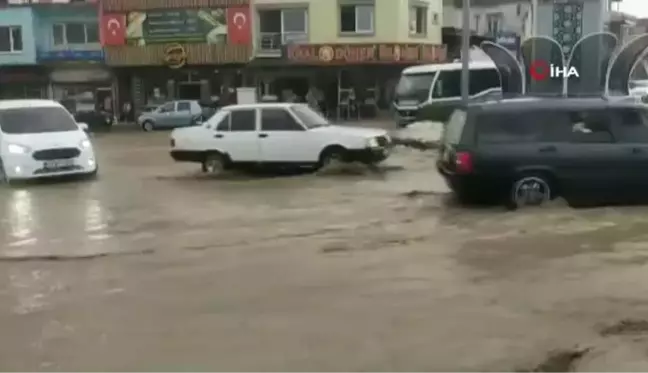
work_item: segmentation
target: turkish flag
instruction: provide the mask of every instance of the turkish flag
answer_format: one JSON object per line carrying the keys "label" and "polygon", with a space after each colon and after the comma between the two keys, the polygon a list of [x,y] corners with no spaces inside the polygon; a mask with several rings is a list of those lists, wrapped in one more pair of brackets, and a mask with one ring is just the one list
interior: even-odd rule
{"label": "turkish flag", "polygon": [[251,45],[252,40],[251,29],[251,23],[250,10],[249,5],[245,7],[239,7],[227,8],[227,28],[229,44],[247,45]]}
{"label": "turkish flag", "polygon": [[126,18],[125,14],[113,14],[105,13],[101,15],[101,42],[102,46],[113,46],[124,45],[126,40],[125,34],[126,26]]}

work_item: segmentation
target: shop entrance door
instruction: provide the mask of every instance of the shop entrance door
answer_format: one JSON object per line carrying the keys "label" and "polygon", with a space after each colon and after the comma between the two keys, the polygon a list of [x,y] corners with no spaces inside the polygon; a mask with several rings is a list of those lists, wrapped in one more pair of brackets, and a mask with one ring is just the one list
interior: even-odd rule
{"label": "shop entrance door", "polygon": [[186,100],[201,100],[201,87],[199,82],[179,82],[178,85],[178,98]]}

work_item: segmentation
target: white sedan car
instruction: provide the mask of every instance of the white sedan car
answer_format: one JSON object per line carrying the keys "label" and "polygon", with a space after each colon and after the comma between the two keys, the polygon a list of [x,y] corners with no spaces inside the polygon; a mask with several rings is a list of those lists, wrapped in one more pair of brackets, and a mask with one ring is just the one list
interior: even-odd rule
{"label": "white sedan car", "polygon": [[201,163],[204,172],[217,173],[233,165],[240,164],[261,164],[287,166],[311,166],[322,167],[333,161],[351,162],[355,161],[371,164],[381,162],[389,156],[391,141],[386,130],[332,125],[328,120],[304,104],[284,103],[262,103],[247,105],[235,105],[225,107],[200,126],[175,129],[171,134],[171,156],[176,161]]}
{"label": "white sedan car", "polygon": [[87,124],[76,123],[72,116],[63,106],[56,102],[48,100],[1,100],[0,105],[0,183],[15,180],[67,175],[75,174],[96,175],[98,169],[92,144],[86,134]]}

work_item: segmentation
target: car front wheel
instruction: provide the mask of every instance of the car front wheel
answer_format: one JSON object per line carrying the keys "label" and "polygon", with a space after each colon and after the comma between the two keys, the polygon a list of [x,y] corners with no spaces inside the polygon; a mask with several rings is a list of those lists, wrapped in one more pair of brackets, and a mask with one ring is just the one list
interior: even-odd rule
{"label": "car front wheel", "polygon": [[320,156],[318,164],[318,168],[324,168],[333,164],[340,163],[345,161],[345,149],[339,146],[334,146],[324,150]]}

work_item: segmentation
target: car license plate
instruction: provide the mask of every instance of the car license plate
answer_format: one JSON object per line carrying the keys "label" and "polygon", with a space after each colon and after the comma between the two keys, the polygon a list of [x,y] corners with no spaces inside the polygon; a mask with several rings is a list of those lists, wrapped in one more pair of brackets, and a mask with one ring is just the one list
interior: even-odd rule
{"label": "car license plate", "polygon": [[48,161],[44,162],[43,167],[46,169],[57,169],[69,167],[74,165],[74,160],[72,159],[59,159],[61,160],[56,160]]}

